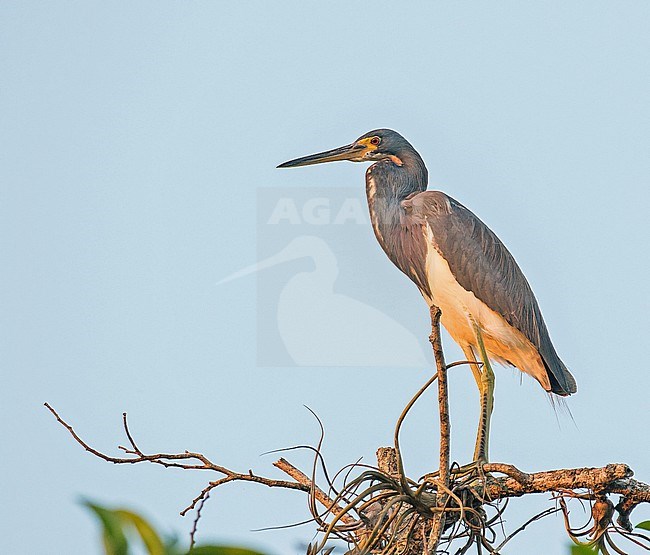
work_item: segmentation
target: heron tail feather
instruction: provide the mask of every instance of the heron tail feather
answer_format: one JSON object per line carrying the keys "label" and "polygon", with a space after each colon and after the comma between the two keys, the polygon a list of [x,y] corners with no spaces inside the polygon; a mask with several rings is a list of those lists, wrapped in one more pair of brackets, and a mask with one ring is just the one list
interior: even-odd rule
{"label": "heron tail feather", "polygon": [[549,364],[545,359],[544,362],[551,385],[551,391],[560,396],[568,396],[577,392],[577,385],[575,379],[563,362],[556,356],[552,364]]}

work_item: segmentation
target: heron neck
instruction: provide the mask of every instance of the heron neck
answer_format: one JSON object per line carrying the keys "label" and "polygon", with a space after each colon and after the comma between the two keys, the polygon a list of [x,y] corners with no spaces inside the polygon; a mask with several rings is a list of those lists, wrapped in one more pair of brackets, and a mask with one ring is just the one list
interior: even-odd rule
{"label": "heron neck", "polygon": [[398,156],[403,165],[400,166],[389,160],[383,160],[370,167],[366,174],[366,192],[371,221],[377,240],[392,261],[403,271],[407,271],[396,255],[402,248],[394,243],[401,234],[394,232],[400,226],[403,213],[401,202],[410,195],[426,190],[427,184],[427,170],[422,160],[417,153]]}
{"label": "heron neck", "polygon": [[416,151],[399,154],[399,159],[402,163],[401,167],[390,160],[383,160],[371,166],[368,170],[366,176],[368,201],[372,199],[375,204],[379,206],[397,205],[409,195],[427,190],[428,171],[422,159]]}

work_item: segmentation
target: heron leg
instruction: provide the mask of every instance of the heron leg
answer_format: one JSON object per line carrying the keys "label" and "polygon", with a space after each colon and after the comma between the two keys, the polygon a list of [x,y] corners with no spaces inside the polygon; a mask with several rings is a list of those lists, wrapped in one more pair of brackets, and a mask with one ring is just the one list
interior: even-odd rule
{"label": "heron leg", "polygon": [[479,392],[481,389],[481,377],[482,373],[481,370],[482,363],[477,360],[474,349],[468,345],[462,347],[466,360],[470,363],[469,365],[477,385]]}
{"label": "heron leg", "polygon": [[[480,375],[478,378],[475,372],[474,375],[480,392],[480,409],[479,424],[474,454],[474,461],[484,462],[488,462],[488,454],[490,422],[494,404],[494,396],[495,378],[484,343],[480,327],[474,322],[474,328],[478,346],[479,355],[482,363],[480,369]],[[472,348],[468,349],[472,351],[473,361],[477,360]]]}

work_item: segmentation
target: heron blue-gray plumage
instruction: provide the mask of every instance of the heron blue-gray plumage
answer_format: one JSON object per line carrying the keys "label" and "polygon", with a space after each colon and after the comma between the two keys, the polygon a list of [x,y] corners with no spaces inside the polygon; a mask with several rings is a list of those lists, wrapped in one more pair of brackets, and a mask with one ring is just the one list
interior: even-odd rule
{"label": "heron blue-gray plumage", "polygon": [[565,397],[577,391],[575,380],[559,357],[552,343],[536,299],[523,273],[508,250],[493,232],[474,214],[454,199],[439,191],[427,191],[428,173],[423,160],[410,143],[394,130],[377,129],[363,135],[350,145],[286,162],[277,167],[293,167],[340,160],[375,162],[366,171],[366,191],[372,224],[377,240],[392,262],[416,284],[429,306],[434,304],[441,309],[441,322],[471,361],[482,361],[471,366],[481,394],[481,419],[474,458],[486,460],[489,419],[492,409],[493,376],[489,359],[512,365],[534,377],[546,391]]}

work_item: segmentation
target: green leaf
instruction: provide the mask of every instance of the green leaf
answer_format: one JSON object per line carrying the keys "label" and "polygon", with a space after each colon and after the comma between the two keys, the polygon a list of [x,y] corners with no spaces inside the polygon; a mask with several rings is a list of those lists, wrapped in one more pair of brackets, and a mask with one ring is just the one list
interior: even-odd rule
{"label": "green leaf", "polygon": [[134,512],[122,509],[112,510],[87,501],[83,503],[92,510],[99,518],[103,526],[104,543],[106,555],[128,555],[129,549],[128,532],[134,529],[141,539],[149,555],[166,555],[179,552],[171,545],[167,548],[154,528],[142,517]]}
{"label": "green leaf", "polygon": [[165,555],[166,549],[160,537],[149,523],[139,515],[127,510],[120,509],[112,512],[125,524],[130,524],[136,529],[142,540],[149,554],[150,555]]}
{"label": "green leaf", "polygon": [[189,551],[186,555],[265,555],[263,553],[242,548],[211,545],[205,545],[201,546],[198,546]]}
{"label": "green leaf", "polygon": [[637,524],[635,528],[639,529],[648,530],[650,531],[650,520],[646,521],[644,521],[638,524]]}
{"label": "green leaf", "polygon": [[106,555],[128,555],[128,542],[126,537],[122,528],[122,524],[119,517],[112,511],[92,503],[88,501],[84,501],[84,505],[91,509],[99,519],[103,527],[103,538]]}
{"label": "green leaf", "polygon": [[571,555],[594,555],[598,551],[591,546],[583,545],[572,545],[571,548]]}
{"label": "green leaf", "polygon": [[186,550],[179,546],[179,538],[175,535],[165,537],[164,542],[165,555],[185,555]]}
{"label": "green leaf", "polygon": [[85,500],[84,505],[91,509],[96,515],[103,527],[103,537],[106,555],[129,555],[129,537],[133,538],[135,530],[142,541],[149,555],[265,555],[257,551],[236,547],[209,545],[197,546],[188,552],[178,547],[177,539],[171,538],[165,543],[150,523],[141,516],[131,511],[123,509],[111,510]]}

